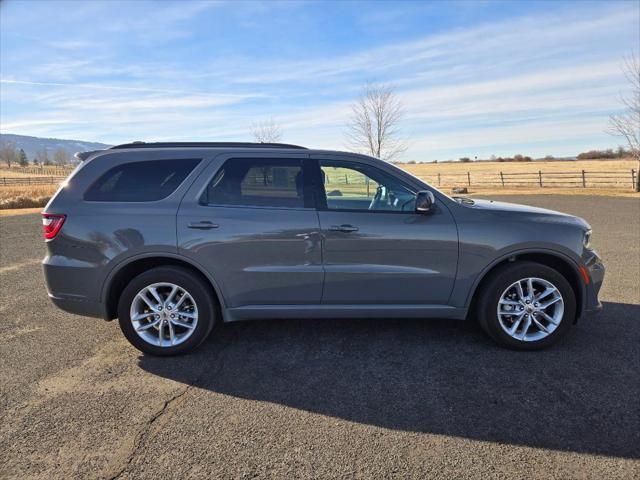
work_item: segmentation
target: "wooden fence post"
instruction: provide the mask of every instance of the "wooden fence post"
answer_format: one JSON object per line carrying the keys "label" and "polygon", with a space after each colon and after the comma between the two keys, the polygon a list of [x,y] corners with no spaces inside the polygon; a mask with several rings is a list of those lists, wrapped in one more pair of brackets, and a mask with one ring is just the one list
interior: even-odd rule
{"label": "wooden fence post", "polygon": [[586,188],[586,180],[585,171],[583,168],[582,173],[582,184],[583,188]]}
{"label": "wooden fence post", "polygon": [[438,180],[438,186],[441,186],[441,174],[439,173],[437,174]]}
{"label": "wooden fence post", "polygon": [[468,186],[471,186],[471,180],[470,173],[468,170],[467,174],[468,182]]}
{"label": "wooden fence post", "polygon": [[[631,169],[632,187],[634,190],[636,186],[636,184],[635,169]],[[640,171],[637,173],[640,174]]]}
{"label": "wooden fence post", "polygon": [[503,173],[504,172],[500,171],[500,176],[502,187],[504,187],[505,186],[504,182],[504,178]]}
{"label": "wooden fence post", "polygon": [[542,187],[543,187],[542,175],[542,171],[540,169],[539,172],[539,186]]}

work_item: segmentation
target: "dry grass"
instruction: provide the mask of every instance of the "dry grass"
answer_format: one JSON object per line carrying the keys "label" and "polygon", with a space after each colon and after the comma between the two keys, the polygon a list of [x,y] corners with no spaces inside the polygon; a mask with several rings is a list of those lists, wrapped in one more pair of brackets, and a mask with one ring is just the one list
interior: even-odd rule
{"label": "dry grass", "polygon": [[28,208],[43,207],[58,188],[58,185],[42,185],[36,186],[20,185],[18,186],[9,186],[0,188],[0,210],[23,208]]}
{"label": "dry grass", "polygon": [[0,217],[23,215],[39,213],[42,211],[42,207],[35,207],[33,208],[24,208],[4,209],[0,209]]}
{"label": "dry grass", "polygon": [[557,161],[508,162],[465,162],[410,164],[399,164],[397,165],[417,176],[427,175],[431,176],[438,173],[445,174],[457,174],[469,172],[473,173],[498,174],[501,170],[505,173],[522,172],[537,173],[540,169],[544,172],[579,172],[584,169],[586,171],[619,171],[630,175],[630,170],[639,168],[636,160],[630,159],[622,159],[618,160],[591,160]]}

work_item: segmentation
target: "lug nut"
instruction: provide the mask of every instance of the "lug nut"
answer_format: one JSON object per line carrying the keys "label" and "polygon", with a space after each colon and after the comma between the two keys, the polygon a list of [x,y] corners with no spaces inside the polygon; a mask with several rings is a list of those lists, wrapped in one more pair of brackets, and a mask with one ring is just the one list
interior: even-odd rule
{"label": "lug nut", "polygon": [[171,318],[175,318],[175,315],[173,314],[171,314]]}
{"label": "lug nut", "polygon": [[171,306],[167,306],[167,310],[171,310],[173,308]]}

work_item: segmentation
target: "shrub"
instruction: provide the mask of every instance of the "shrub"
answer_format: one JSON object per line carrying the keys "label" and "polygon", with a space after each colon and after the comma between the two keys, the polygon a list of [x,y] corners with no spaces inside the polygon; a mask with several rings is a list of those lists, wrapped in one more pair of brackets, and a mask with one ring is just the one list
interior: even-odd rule
{"label": "shrub", "polygon": [[469,162],[470,162],[470,158],[468,157],[461,157],[459,160],[459,161],[464,163]]}

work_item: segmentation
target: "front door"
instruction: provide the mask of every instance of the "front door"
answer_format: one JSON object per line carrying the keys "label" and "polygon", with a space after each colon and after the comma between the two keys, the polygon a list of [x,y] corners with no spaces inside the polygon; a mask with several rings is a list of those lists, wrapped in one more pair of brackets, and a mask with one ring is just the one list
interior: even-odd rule
{"label": "front door", "polygon": [[200,176],[186,195],[178,214],[178,247],[181,254],[189,257],[205,267],[221,289],[227,307],[278,304],[319,304],[321,298],[323,275],[318,217],[309,189],[305,189],[308,155],[290,155],[285,158],[265,154],[259,157],[236,155],[231,158],[216,158],[205,174]]}
{"label": "front door", "polygon": [[319,203],[319,216],[323,239],[323,263],[325,270],[325,280],[322,304],[388,304],[445,305],[451,293],[456,273],[458,253],[457,229],[451,214],[443,203],[437,202],[435,211],[428,215],[415,212],[415,189],[390,173],[363,162],[318,157],[314,163]]}

